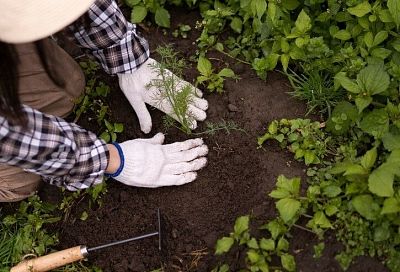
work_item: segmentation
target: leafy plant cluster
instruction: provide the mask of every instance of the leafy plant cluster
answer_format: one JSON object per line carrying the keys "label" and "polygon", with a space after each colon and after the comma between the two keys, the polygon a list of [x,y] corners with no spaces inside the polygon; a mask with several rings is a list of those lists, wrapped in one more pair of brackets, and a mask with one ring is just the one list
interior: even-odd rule
{"label": "leafy plant cluster", "polygon": [[10,267],[18,263],[26,256],[40,256],[48,253],[49,248],[57,244],[58,240],[57,235],[49,233],[45,228],[45,224],[51,224],[59,221],[60,217],[55,216],[54,213],[56,206],[41,201],[38,196],[31,196],[28,200],[21,202],[19,208],[16,213],[12,215],[2,216],[0,225],[1,227],[0,250],[0,271],[9,271]]}
{"label": "leafy plant cluster", "polygon": [[99,80],[97,74],[99,67],[98,63],[88,59],[89,60],[80,62],[80,65],[86,77],[87,81],[84,93],[75,102],[75,106],[74,110],[75,116],[74,122],[77,122],[83,114],[87,114],[89,122],[90,120],[95,119],[97,123],[101,128],[99,134],[101,139],[102,139],[106,142],[114,142],[117,138],[117,134],[123,132],[124,128],[123,123],[115,123],[110,121],[110,111],[107,102],[108,96],[110,92],[110,87],[103,82]]}

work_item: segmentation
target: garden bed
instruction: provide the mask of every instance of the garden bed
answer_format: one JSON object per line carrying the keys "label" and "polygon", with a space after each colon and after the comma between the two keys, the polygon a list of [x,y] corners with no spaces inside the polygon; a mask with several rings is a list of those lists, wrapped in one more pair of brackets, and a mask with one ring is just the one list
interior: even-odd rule
{"label": "garden bed", "polygon": [[[259,226],[276,215],[275,202],[266,195],[274,188],[277,176],[283,174],[289,177],[304,176],[304,165],[294,160],[292,154],[282,150],[276,145],[266,144],[263,149],[257,149],[257,137],[263,134],[268,123],[274,119],[304,117],[305,105],[288,96],[290,85],[284,76],[276,72],[269,73],[266,81],[261,80],[247,65],[233,62],[217,54],[212,54],[214,66],[223,68],[227,61],[241,80],[226,80],[224,94],[204,93],[209,103],[207,122],[233,121],[247,132],[231,131],[229,135],[222,131],[214,135],[202,135],[209,148],[208,165],[200,171],[196,182],[182,186],[153,189],[129,187],[112,181],[108,183],[108,193],[102,198],[103,204],[90,210],[88,219],[84,221],[78,219],[87,206],[84,202],[72,210],[72,214],[60,229],[60,249],[82,244],[93,246],[150,232],[157,230],[156,208],[160,208],[163,219],[163,250],[158,252],[157,237],[99,251],[90,256],[90,261],[105,271],[149,271],[162,268],[166,271],[210,271],[219,263],[214,254],[216,240],[231,233],[236,217],[250,213],[254,226]],[[341,271],[334,257],[342,247],[332,239],[327,241],[323,256],[319,259],[313,259],[313,247],[318,241],[314,235],[302,230],[294,230],[291,242],[291,253],[296,257],[297,271]],[[194,43],[199,33],[195,29],[195,21],[201,19],[198,13],[177,9],[171,12],[172,30],[180,23],[192,26],[187,39],[175,38],[156,27],[146,27],[142,29],[143,35],[149,40],[152,50],[159,45],[172,43],[175,50],[187,60],[195,53],[196,47]],[[118,136],[118,141],[151,136],[142,134],[135,113],[119,89],[116,77],[105,76],[101,78],[113,88],[110,98],[112,120],[124,124],[124,133]],[[356,260],[348,271],[386,271],[378,261],[363,257]],[[152,109],[153,127],[151,135],[164,130],[161,112]],[[176,129],[167,129],[166,143],[185,140],[189,137]],[[191,67],[184,71],[186,80],[193,82],[198,74],[195,63],[191,63]],[[238,254],[235,259],[230,260],[231,272],[243,267]],[[55,194],[51,198],[57,199],[56,189],[45,186],[43,195]],[[96,128],[82,116],[81,125],[96,132]],[[205,131],[204,121],[195,132]],[[261,231],[254,229],[255,236]]]}

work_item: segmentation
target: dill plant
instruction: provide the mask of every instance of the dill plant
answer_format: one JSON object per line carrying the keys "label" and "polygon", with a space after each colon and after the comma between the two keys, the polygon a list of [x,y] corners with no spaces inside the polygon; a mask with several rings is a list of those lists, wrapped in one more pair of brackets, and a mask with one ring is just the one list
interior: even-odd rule
{"label": "dill plant", "polygon": [[[157,78],[152,80],[147,86],[147,88],[155,87],[158,91],[158,92],[155,98],[157,103],[162,107],[162,104],[169,103],[171,106],[173,111],[174,117],[181,125],[179,129],[190,135],[193,122],[193,117],[188,108],[192,98],[195,94],[194,87],[187,83],[186,84],[182,82],[182,72],[186,65],[185,61],[183,59],[179,58],[177,52],[174,52],[171,46],[167,45],[168,46],[157,47],[156,52],[161,56],[161,61],[152,64],[151,67],[157,74]],[[164,118],[164,124],[167,128],[175,125],[171,118]]]}

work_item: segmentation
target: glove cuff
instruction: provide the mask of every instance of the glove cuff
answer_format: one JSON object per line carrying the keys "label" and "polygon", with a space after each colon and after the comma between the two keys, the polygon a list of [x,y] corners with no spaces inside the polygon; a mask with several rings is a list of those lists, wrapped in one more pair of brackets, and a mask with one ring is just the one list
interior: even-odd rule
{"label": "glove cuff", "polygon": [[119,144],[115,142],[111,143],[115,146],[118,151],[118,152],[120,159],[120,165],[116,172],[110,174],[106,173],[103,174],[107,177],[109,177],[114,178],[118,176],[122,171],[124,167],[125,161],[124,155],[122,150]]}

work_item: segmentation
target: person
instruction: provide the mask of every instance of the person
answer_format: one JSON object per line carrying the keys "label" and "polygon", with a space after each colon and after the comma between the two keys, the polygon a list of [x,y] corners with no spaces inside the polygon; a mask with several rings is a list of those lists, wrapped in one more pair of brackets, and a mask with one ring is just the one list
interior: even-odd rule
{"label": "person", "polygon": [[[18,201],[31,195],[37,190],[41,180],[71,190],[84,189],[102,182],[105,174],[126,185],[144,187],[155,187],[186,184],[196,179],[197,171],[206,165],[208,149],[201,138],[191,139],[164,145],[164,136],[161,132],[151,138],[130,140],[120,143],[107,144],[93,133],[63,119],[72,111],[74,99],[78,97],[84,89],[84,76],[76,62],[48,36],[62,30],[71,33],[78,45],[92,53],[107,73],[118,76],[120,87],[137,114],[142,132],[149,133],[152,126],[151,117],[145,104],[149,104],[174,117],[171,105],[166,102],[158,103],[163,91],[147,86],[150,81],[157,78],[157,73],[151,67],[156,61],[150,58],[148,42],[137,33],[135,25],[127,22],[117,4],[114,0],[43,0],[39,1],[31,0],[22,1],[0,0],[1,9],[0,26],[0,202]],[[197,122],[206,119],[207,101],[201,97],[201,92],[192,86],[193,92],[187,114],[191,121],[192,128],[196,128]],[[179,84],[190,84],[180,78]]]}

